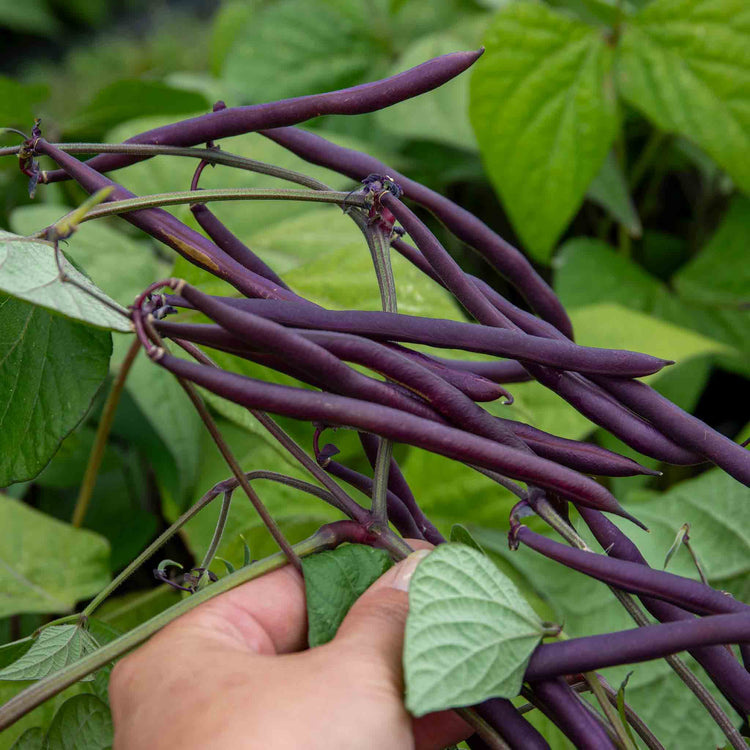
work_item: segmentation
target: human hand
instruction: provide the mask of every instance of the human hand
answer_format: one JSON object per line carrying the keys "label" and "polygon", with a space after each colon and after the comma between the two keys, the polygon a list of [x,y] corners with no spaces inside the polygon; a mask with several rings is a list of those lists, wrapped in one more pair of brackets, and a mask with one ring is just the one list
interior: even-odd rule
{"label": "human hand", "polygon": [[403,704],[402,649],[408,605],[407,587],[412,574],[426,550],[420,550],[389,570],[369,588],[348,613],[333,642],[305,651],[307,630],[304,585],[300,574],[289,566],[227,592],[179,618],[115,666],[110,683],[110,697],[115,729],[114,750],[206,749],[321,750],[368,749],[407,750],[436,750],[471,735],[471,729],[453,712],[442,712],[413,720]]}

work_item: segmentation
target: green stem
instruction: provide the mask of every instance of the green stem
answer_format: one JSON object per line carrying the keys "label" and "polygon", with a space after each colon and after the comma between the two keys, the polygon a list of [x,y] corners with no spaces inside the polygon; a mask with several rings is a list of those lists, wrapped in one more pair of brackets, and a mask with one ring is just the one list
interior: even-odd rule
{"label": "green stem", "polygon": [[[155,633],[182,615],[203,603],[240,585],[284,566],[287,562],[286,556],[281,552],[236,571],[176,604],[108,644],[48,677],[37,682],[0,707],[0,731],[8,727],[34,708],[84,677],[111,662],[142,643]],[[335,523],[323,527],[309,538],[294,546],[295,555],[302,557],[334,547],[347,538],[346,530]]]}
{"label": "green stem", "polygon": [[209,546],[204,556],[200,566],[206,572],[211,564],[222,539],[229,513],[232,498],[233,490],[224,491],[224,497],[213,535]]}
{"label": "green stem", "polygon": [[667,134],[659,130],[654,129],[651,133],[628,175],[628,182],[631,193],[635,192],[640,185],[643,178],[655,159],[660,153],[667,139]]}
{"label": "green stem", "polygon": [[491,750],[511,750],[507,744],[491,725],[472,709],[464,708],[458,708],[453,710],[467,723],[473,728]]}
{"label": "green stem", "polygon": [[97,477],[116,412],[127,377],[140,349],[140,343],[136,337],[131,345],[120,367],[103,408],[96,434],[72,516],[71,524],[75,527],[82,526],[95,486]]}
{"label": "green stem", "polygon": [[81,222],[143,209],[184,204],[198,204],[219,201],[266,200],[279,200],[326,203],[359,207],[363,206],[363,198],[355,194],[339,191],[287,189],[230,188],[209,189],[181,191],[143,196],[117,201],[111,201],[96,207],[82,218]]}
{"label": "green stem", "polygon": [[371,514],[376,521],[384,524],[388,523],[387,504],[387,494],[390,465],[393,453],[393,441],[381,437],[379,441],[373,477]]}
{"label": "green stem", "polygon": [[598,675],[594,672],[586,672],[583,676],[597,700],[624,750],[637,750],[627,730],[623,725],[621,718],[616,708],[612,706],[602,685],[599,680]]}

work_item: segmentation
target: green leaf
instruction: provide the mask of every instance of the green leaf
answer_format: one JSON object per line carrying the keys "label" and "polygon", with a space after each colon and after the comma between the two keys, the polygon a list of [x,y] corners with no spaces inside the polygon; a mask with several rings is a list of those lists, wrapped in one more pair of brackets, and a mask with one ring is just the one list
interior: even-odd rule
{"label": "green leaf", "polygon": [[477,703],[491,697],[515,697],[520,691],[526,665],[543,634],[542,623],[511,581],[484,554],[463,545],[449,544],[440,546],[419,564],[409,586],[409,614],[407,619],[404,664],[406,687],[406,707],[417,717],[433,711]]}
{"label": "green leaf", "polygon": [[[432,91],[376,113],[376,120],[382,129],[397,136],[419,140],[429,140],[471,150],[477,149],[476,140],[468,118],[469,78],[464,74]],[[420,39],[406,49],[395,66],[388,73],[393,75],[418,65],[432,58],[466,48],[467,44],[453,33],[442,33]]]}
{"label": "green leaf", "polygon": [[360,83],[375,64],[384,65],[386,50],[378,39],[378,30],[387,27],[387,3],[344,0],[282,0],[255,11],[242,29],[224,62],[224,81],[248,101],[266,101],[327,91]]}
{"label": "green leaf", "polygon": [[[597,304],[572,311],[571,317],[576,331],[576,341],[584,346],[603,347],[641,351],[678,362],[709,354],[731,353],[727,347],[696,332],[656,319],[651,316],[628,309],[618,304]],[[646,379],[650,380],[660,377],[658,373]]]}
{"label": "green leaf", "polygon": [[10,750],[46,750],[45,745],[46,736],[44,730],[40,727],[34,727],[25,731],[16,741],[12,746]]}
{"label": "green leaf", "polygon": [[34,643],[32,637],[27,637],[20,640],[5,644],[0,647],[0,669],[4,668],[16,661],[28,651]]}
{"label": "green leaf", "polygon": [[109,750],[112,746],[114,733],[109,709],[100,699],[93,695],[80,695],[69,699],[59,708],[48,731],[47,744],[49,750]]}
{"label": "green leaf", "polygon": [[[35,108],[36,104],[45,98],[48,93],[48,86],[22,84],[8,77],[0,76],[0,129],[6,127],[15,127],[26,130],[31,127],[36,113]],[[2,25],[2,17],[0,12],[0,25]]]}
{"label": "green leaf", "polygon": [[159,81],[126,79],[116,81],[99,90],[83,108],[70,120],[64,126],[66,133],[89,132],[98,133],[128,120],[158,115],[183,116],[210,110],[210,104],[202,94],[173,87]]}
{"label": "green leaf", "polygon": [[483,554],[484,554],[484,551],[479,543],[474,538],[465,526],[458,524],[454,524],[451,529],[449,540],[452,542],[459,543],[472,548]]}
{"label": "green leaf", "polygon": [[19,502],[0,495],[0,526],[3,530],[0,540],[0,617],[21,613],[52,613],[69,611],[78,600],[92,596],[109,582],[109,544],[97,534],[71,526],[51,518]]}
{"label": "green leaf", "polygon": [[[157,260],[152,249],[147,243],[139,241],[101,221],[91,221],[81,225],[73,236],[66,241],[65,252],[93,281],[101,289],[124,306],[131,304],[135,296],[149,284],[168,273],[168,266]],[[54,223],[69,211],[69,207],[62,204],[36,204],[16,208],[10,216],[10,228],[19,235],[30,235]]]}
{"label": "green leaf", "polygon": [[679,295],[687,302],[700,305],[736,306],[750,304],[750,269],[747,262],[748,244],[750,240],[750,199],[736,195],[719,228],[708,243],[694,259],[680,270],[673,281]]}
{"label": "green leaf", "polygon": [[47,463],[63,439],[76,425],[88,410],[106,374],[112,344],[109,334],[50,313],[38,307],[0,294],[0,381],[0,487],[33,478]]}
{"label": "green leaf", "polygon": [[46,0],[29,0],[22,4],[9,0],[0,0],[0,28],[4,27],[20,33],[27,33],[40,36],[51,36],[59,31],[59,23],[51,11]]}
{"label": "green leaf", "polygon": [[[52,246],[48,243],[36,240],[28,240],[13,234],[0,231],[0,291],[94,326],[125,332],[130,332],[130,324],[128,320],[77,286],[60,280]],[[110,299],[87,278],[71,265],[63,256],[63,266],[66,274],[92,293],[104,298],[116,306],[115,302]]]}
{"label": "green leaf", "polygon": [[750,95],[746,83],[750,70],[750,33],[744,0],[655,0],[628,22],[618,47],[618,83],[623,96],[663,130],[680,134],[694,141],[719,163],[745,192],[750,190]]}
{"label": "green leaf", "polygon": [[150,619],[174,604],[180,602],[180,593],[168,586],[164,585],[159,587],[140,591],[136,591],[107,599],[97,610],[97,616],[102,622],[123,632],[127,632],[136,626]]}
{"label": "green leaf", "polygon": [[613,53],[600,32],[538,2],[512,2],[497,14],[485,37],[486,52],[478,62],[472,75],[470,114],[485,166],[514,226],[529,251],[540,261],[548,261],[555,243],[579,207],[593,178],[597,175],[610,148],[618,123],[616,100],[610,78]]}
{"label": "green leaf", "polygon": [[630,196],[627,182],[613,152],[610,150],[601,168],[588,187],[587,194],[588,199],[596,203],[603,208],[617,221],[624,226],[632,237],[639,238],[642,233],[642,226],[634,204]]}
{"label": "green leaf", "polygon": [[304,558],[302,562],[305,585],[308,619],[308,639],[310,647],[322,645],[333,639],[341,623],[355,602],[393,563],[386,551],[359,544],[346,544],[334,550],[326,551]]}
{"label": "green leaf", "polygon": [[0,680],[18,681],[23,680],[37,680],[50,675],[81,658],[96,649],[96,642],[87,631],[77,625],[60,625],[49,627],[41,631],[31,648],[15,662],[0,670]]}

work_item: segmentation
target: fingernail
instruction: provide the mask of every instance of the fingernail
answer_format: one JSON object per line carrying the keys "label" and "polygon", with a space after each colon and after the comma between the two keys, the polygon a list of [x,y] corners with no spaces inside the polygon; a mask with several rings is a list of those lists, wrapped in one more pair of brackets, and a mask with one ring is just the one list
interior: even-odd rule
{"label": "fingernail", "polygon": [[427,549],[423,549],[414,552],[409,555],[398,565],[397,573],[390,587],[407,592],[412,577],[418,565],[432,550]]}

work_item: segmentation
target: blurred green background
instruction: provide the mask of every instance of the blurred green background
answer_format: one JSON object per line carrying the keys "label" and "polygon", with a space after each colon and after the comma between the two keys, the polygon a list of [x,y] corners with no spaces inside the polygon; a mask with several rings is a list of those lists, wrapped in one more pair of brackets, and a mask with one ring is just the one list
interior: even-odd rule
{"label": "blurred green background", "polygon": [[[244,2],[0,0],[0,125],[28,130],[38,116],[47,140],[116,142],[160,122],[207,111],[218,98],[231,106],[319,92],[381,78],[442,53],[486,45],[486,53],[471,71],[435,92],[369,116],[323,118],[307,124],[338,142],[371,152],[469,209],[528,254],[570,310],[580,344],[641,350],[678,361],[650,383],[730,438],[747,437],[750,333],[750,29],[743,0],[622,0],[552,0],[546,3],[505,0],[287,0]],[[15,640],[92,596],[190,503],[227,473],[177,386],[142,359],[130,377],[83,530],[69,524],[106,388],[98,389],[109,368],[116,370],[128,345],[116,333],[110,361],[108,335],[97,333],[98,355],[84,365],[69,358],[70,341],[82,334],[58,317],[36,312],[39,335],[69,343],[61,351],[45,350],[48,384],[66,376],[77,381],[76,398],[53,431],[41,416],[21,429],[0,415],[0,486],[8,485],[0,506],[0,558],[46,593],[37,597],[23,587],[0,599],[0,642]],[[605,589],[520,552],[508,554],[503,534],[512,497],[464,467],[415,449],[397,449],[419,503],[444,531],[459,520],[471,527],[547,618],[561,620],[572,635],[630,627]],[[660,466],[663,477],[612,479],[609,486],[653,529],[649,536],[626,529],[659,567],[680,525],[690,521],[694,545],[712,584],[747,598],[750,567],[749,491],[714,468]],[[364,245],[346,221],[333,222],[334,210],[286,205],[220,205],[215,212],[302,293],[330,307],[378,308],[379,299]],[[166,250],[116,220],[84,226],[66,250],[105,291],[124,304],[174,263]],[[627,694],[667,747],[706,749],[722,739],[663,664],[638,667]],[[101,621],[122,632],[159,611],[179,597],[150,576],[159,559],[172,558],[189,568],[208,545],[217,511],[207,510],[101,610]],[[13,156],[0,159],[0,227],[24,235],[50,224],[84,196],[69,183],[41,187],[33,201]],[[534,383],[511,386],[516,403],[488,408],[568,438],[592,440],[655,466],[580,416],[559,398]],[[297,473],[240,410],[210,400],[244,466]],[[291,538],[301,538],[336,515],[325,506],[275,485],[261,493]],[[414,314],[461,318],[461,313],[441,291],[396,259],[400,310]],[[193,163],[154,160],[119,173],[117,178],[138,194],[188,189]],[[219,555],[239,566],[245,538],[256,559],[274,550],[250,508],[237,499]],[[223,141],[222,148],[317,175],[339,190],[355,187],[349,181],[298,161],[256,135]],[[421,214],[461,264],[520,304],[522,299],[477,256]],[[217,168],[204,174],[203,186],[273,186],[256,175]],[[60,697],[2,735],[0,747],[9,747],[22,728],[49,724]],[[331,434],[349,465],[365,470],[352,435]],[[0,305],[0,342],[9,340],[21,313]],[[671,564],[683,575],[697,575],[682,552]],[[310,427],[284,423],[309,448]],[[0,701],[16,693],[22,685],[0,680]],[[3,134],[0,147],[18,144],[18,135]],[[549,729],[554,747],[566,747],[565,740]],[[174,213],[192,222],[186,207]]]}

